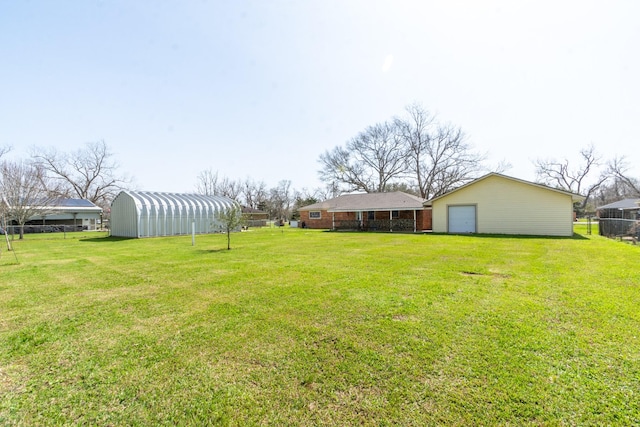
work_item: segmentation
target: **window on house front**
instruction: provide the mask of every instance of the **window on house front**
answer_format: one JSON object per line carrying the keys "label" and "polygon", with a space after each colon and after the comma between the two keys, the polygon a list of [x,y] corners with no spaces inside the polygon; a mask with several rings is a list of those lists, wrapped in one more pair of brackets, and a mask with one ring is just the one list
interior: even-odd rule
{"label": "window on house front", "polygon": [[309,214],[309,218],[312,219],[321,219],[321,212],[319,211],[310,211]]}
{"label": "window on house front", "polygon": [[399,217],[399,212],[398,210],[394,210],[393,212],[392,210],[392,219],[398,219]]}
{"label": "window on house front", "polygon": [[374,220],[375,218],[375,212],[373,211],[368,211],[368,220]]}

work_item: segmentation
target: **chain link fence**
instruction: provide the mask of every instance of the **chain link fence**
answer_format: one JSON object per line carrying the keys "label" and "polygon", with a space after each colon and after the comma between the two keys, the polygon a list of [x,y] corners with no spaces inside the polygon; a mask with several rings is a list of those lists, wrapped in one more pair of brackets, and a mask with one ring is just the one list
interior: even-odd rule
{"label": "chain link fence", "polygon": [[[89,227],[80,225],[25,225],[23,231],[24,234],[41,233],[58,233],[86,231]],[[11,225],[4,228],[0,228],[0,234],[7,234],[11,236],[19,236],[21,227],[16,225]]]}
{"label": "chain link fence", "polygon": [[640,239],[640,220],[608,218],[600,218],[599,223],[599,233],[600,235],[612,238],[631,237],[636,239]]}

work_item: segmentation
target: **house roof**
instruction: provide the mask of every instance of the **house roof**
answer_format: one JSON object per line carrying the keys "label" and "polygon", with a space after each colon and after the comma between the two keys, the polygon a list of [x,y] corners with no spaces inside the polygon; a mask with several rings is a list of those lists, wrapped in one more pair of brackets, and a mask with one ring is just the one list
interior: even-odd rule
{"label": "house roof", "polygon": [[573,202],[579,202],[585,199],[584,196],[571,192],[528,181],[494,172],[485,175],[442,195],[433,198],[426,202],[424,206],[430,206],[432,202],[475,184],[490,177],[496,176],[505,179],[551,191],[571,196]]}
{"label": "house roof", "polygon": [[345,194],[332,199],[306,206],[298,209],[302,211],[323,210],[330,212],[337,212],[393,210],[410,210],[423,209],[423,205],[426,200],[419,197],[398,191],[386,193],[373,193]]}
{"label": "house roof", "polygon": [[[38,207],[48,211],[77,212],[102,212],[102,209],[90,201],[85,199],[59,198],[57,199],[35,199],[29,203],[33,207]],[[10,205],[8,201],[4,198],[4,202],[8,205]]]}
{"label": "house roof", "polygon": [[640,199],[624,199],[619,201],[598,207],[595,209],[598,210],[612,209],[621,210],[627,210],[640,209]]}
{"label": "house roof", "polygon": [[56,199],[49,204],[51,210],[57,211],[74,212],[102,212],[102,208],[99,207],[90,201],[85,199]]}

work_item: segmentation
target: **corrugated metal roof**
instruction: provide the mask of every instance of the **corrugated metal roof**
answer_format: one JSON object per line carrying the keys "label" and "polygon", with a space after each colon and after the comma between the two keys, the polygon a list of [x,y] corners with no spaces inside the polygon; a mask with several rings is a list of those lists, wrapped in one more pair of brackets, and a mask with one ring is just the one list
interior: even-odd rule
{"label": "corrugated metal roof", "polygon": [[218,209],[232,206],[236,204],[232,199],[221,196],[212,196],[189,193],[172,193],[145,191],[122,191],[132,197],[143,206],[160,206],[183,207],[206,207]]}
{"label": "corrugated metal roof", "polygon": [[423,209],[423,205],[426,200],[416,196],[397,191],[398,192],[379,193],[345,194],[326,201],[306,206],[299,209],[304,211],[319,210],[325,210],[330,212],[347,211],[366,211],[389,210],[410,210]]}

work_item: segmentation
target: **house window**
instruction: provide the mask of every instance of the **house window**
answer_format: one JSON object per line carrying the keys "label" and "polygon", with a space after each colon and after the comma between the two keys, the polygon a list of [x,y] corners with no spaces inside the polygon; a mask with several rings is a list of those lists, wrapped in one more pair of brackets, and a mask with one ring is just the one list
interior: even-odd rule
{"label": "house window", "polygon": [[375,218],[375,212],[373,211],[368,211],[368,220],[374,220]]}
{"label": "house window", "polygon": [[319,211],[310,211],[309,214],[309,218],[312,219],[321,219],[321,212]]}
{"label": "house window", "polygon": [[398,210],[394,210],[393,212],[392,210],[392,219],[398,219],[399,217],[399,212]]}

